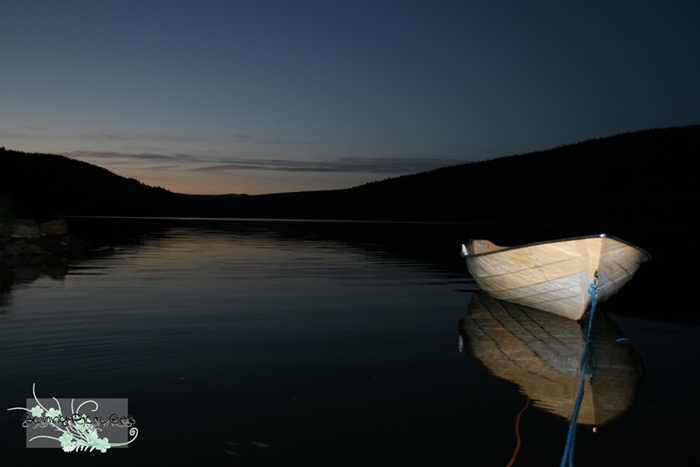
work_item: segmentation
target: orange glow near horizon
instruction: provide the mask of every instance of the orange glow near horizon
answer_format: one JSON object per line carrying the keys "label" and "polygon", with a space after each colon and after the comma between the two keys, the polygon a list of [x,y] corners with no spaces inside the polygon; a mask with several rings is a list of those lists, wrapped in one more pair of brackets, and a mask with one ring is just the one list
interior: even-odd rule
{"label": "orange glow near horizon", "polygon": [[149,186],[160,187],[175,193],[208,195],[241,194],[253,195],[305,191],[331,190],[349,188],[380,179],[377,174],[355,173],[311,172],[290,172],[255,170],[216,173],[206,172],[145,169],[115,165],[102,164],[101,166],[120,176],[135,179]]}

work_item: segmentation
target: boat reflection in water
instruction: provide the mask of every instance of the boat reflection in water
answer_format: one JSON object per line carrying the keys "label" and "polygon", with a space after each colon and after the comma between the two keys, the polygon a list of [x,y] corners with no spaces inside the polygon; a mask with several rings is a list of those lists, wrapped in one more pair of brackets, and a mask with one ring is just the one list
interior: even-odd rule
{"label": "boat reflection in water", "polygon": [[[464,346],[472,357],[486,367],[489,372],[500,378],[516,383],[523,394],[528,395],[534,405],[570,421],[578,389],[578,379],[585,338],[585,325],[551,313],[494,299],[485,293],[475,293],[469,306],[467,318],[460,321],[460,333],[464,340]],[[592,336],[594,369],[591,375],[586,376],[583,400],[577,420],[578,424],[601,426],[625,412],[632,404],[643,373],[641,358],[624,340],[621,333],[609,316],[599,309],[595,312]]]}

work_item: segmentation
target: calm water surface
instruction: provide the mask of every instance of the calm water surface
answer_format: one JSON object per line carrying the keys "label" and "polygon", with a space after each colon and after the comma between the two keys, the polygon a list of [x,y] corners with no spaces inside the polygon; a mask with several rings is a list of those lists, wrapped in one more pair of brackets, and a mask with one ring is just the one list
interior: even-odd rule
{"label": "calm water surface", "polygon": [[[3,412],[1,450],[9,465],[209,465],[214,466],[357,465],[508,465],[516,445],[514,423],[526,400],[516,384],[492,375],[460,347],[459,324],[476,288],[468,277],[453,240],[467,228],[407,225],[289,225],[284,223],[155,221],[119,237],[113,253],[71,264],[65,272],[14,283],[0,300],[0,400],[6,408],[23,405],[35,382],[39,397],[127,398],[140,434],[128,449],[69,454],[57,449],[26,449],[18,412]],[[612,319],[629,339],[645,370],[630,407],[615,419],[596,429],[580,427],[576,450],[576,465],[668,465],[691,459],[699,411],[697,363],[700,328],[613,314]],[[568,421],[541,408],[529,407],[519,425],[522,442],[515,466],[559,465],[565,441]],[[372,241],[394,236],[398,241]]]}

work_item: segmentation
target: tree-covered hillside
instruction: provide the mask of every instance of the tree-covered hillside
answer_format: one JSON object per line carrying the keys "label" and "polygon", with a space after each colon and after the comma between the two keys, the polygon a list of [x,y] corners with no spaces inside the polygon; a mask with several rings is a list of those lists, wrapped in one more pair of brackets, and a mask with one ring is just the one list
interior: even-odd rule
{"label": "tree-covered hillside", "polygon": [[683,224],[698,211],[698,190],[695,185],[696,161],[700,156],[700,125],[667,129],[653,129],[592,140],[543,151],[442,168],[427,172],[388,179],[348,189],[246,196],[188,197],[145,185],[135,180],[121,177],[99,167],[60,156],[45,154],[30,154],[0,149],[0,197],[10,201],[15,212],[25,214],[163,216],[430,221],[506,223],[590,224],[603,229],[610,225]]}

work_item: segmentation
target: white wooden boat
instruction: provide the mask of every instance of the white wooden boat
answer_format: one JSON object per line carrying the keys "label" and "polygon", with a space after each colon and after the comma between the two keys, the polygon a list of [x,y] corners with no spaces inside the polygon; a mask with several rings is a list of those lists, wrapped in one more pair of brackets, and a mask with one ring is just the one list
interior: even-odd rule
{"label": "white wooden boat", "polygon": [[589,289],[597,274],[599,287],[597,298],[600,303],[618,292],[633,276],[641,264],[651,258],[648,253],[633,245],[611,236],[597,235],[508,247],[498,246],[487,240],[473,240],[466,246],[462,245],[462,254],[466,259],[468,269],[480,288],[495,298],[543,310],[578,321],[590,305],[591,299]]}

